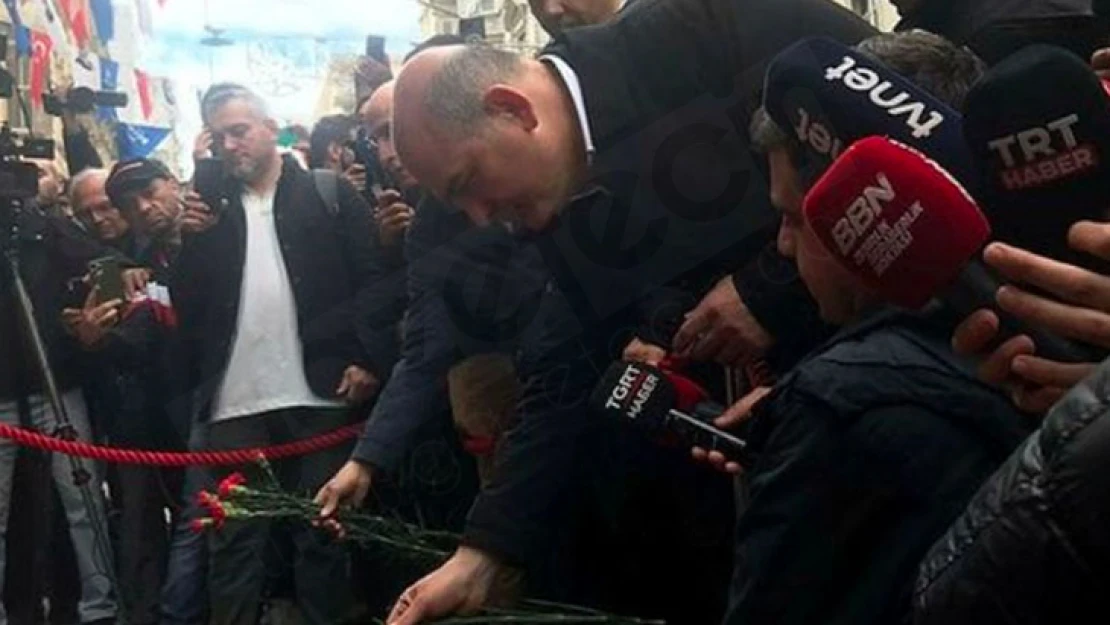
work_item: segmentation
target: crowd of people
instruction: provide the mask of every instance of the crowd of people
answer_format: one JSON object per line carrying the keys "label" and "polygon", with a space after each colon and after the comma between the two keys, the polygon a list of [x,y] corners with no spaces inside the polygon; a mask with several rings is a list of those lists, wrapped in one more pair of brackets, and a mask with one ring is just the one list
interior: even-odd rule
{"label": "crowd of people", "polygon": [[[451,36],[435,36],[408,53],[396,78],[379,65],[350,114],[324,117],[307,133],[279,127],[263,98],[238,83],[213,84],[204,95],[190,181],[150,157],[103,165],[73,113],[65,117],[68,180],[52,162],[39,161],[38,195],[11,217],[7,256],[17,258],[61,403],[56,406],[20,313],[12,272],[0,271],[0,423],[121,447],[174,451],[258,448],[299,441],[366,420],[359,440],[272,463],[280,488],[315,500],[317,523],[232,518],[216,532],[195,533],[196,496],[236,469],[257,480],[261,467],[105,465],[0,443],[0,623],[255,624],[364,622],[387,613],[390,625],[413,625],[536,597],[686,625],[1077,622],[1094,614],[1110,571],[1108,368],[1099,362],[1110,348],[1110,278],[1097,269],[1110,260],[1110,227],[1103,215],[1069,224],[1066,259],[1041,256],[1012,240],[994,241],[975,255],[1004,283],[968,309],[940,298],[918,311],[898,307],[837,257],[811,204],[863,136],[893,137],[904,113],[922,155],[944,164],[960,160],[930,134],[955,119],[990,69],[1039,43],[1081,58],[1091,82],[1110,79],[1110,24],[1096,0],[895,0],[904,22],[885,34],[831,0],[530,0],[531,10],[553,39],[537,56],[526,56]],[[611,364],[623,361],[680,375],[722,406],[705,425],[743,440],[742,457],[600,414],[592,399]],[[344,511],[361,507],[429,529],[458,532],[461,546],[435,571],[412,572],[382,551],[353,549],[342,540]],[[777,61],[812,40],[845,52],[817,76],[868,96],[890,114],[837,124],[856,113],[798,81],[769,96]],[[843,251],[897,193],[867,190],[833,238]],[[1009,141],[1031,157],[1059,154],[1039,127]],[[1081,346],[1079,361],[1057,361],[1042,335]],[[901,77],[896,99],[872,69],[846,69],[863,60]],[[985,203],[990,182],[955,169],[971,195]],[[829,116],[797,122],[781,102],[802,103]],[[1073,150],[1075,120],[1045,120]],[[1040,86],[1066,105],[1071,94],[1045,75]],[[1110,121],[1110,97],[1098,90],[1098,114]]]}

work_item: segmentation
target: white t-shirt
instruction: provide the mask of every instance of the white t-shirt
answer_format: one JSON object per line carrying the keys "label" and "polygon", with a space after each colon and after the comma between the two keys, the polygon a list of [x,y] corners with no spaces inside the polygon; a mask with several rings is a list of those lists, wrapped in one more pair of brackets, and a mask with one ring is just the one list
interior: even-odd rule
{"label": "white t-shirt", "polygon": [[316,396],[309,387],[303,367],[303,349],[300,341],[295,301],[282,254],[273,213],[274,191],[263,197],[247,191],[242,197],[246,223],[246,249],[236,333],[227,370],[216,398],[213,420],[224,420],[294,407],[338,407],[340,402]]}

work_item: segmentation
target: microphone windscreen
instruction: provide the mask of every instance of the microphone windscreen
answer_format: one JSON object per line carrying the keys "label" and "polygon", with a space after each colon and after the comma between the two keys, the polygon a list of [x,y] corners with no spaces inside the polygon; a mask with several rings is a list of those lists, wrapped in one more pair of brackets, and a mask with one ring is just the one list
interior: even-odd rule
{"label": "microphone windscreen", "polygon": [[617,362],[611,365],[604,374],[591,395],[589,405],[593,410],[614,418],[633,421],[650,430],[663,429],[670,410],[676,406],[676,392],[663,370],[646,364]]}
{"label": "microphone windscreen", "polygon": [[843,153],[806,195],[803,206],[807,226],[841,265],[889,303],[918,310],[952,283],[990,237],[990,226],[966,190],[941,167],[909,147],[879,136],[860,140]]}
{"label": "microphone windscreen", "polygon": [[763,105],[770,118],[803,145],[809,166],[802,174],[811,179],[828,167],[849,145],[868,136],[886,136],[911,146],[939,162],[970,188],[974,189],[977,182],[973,161],[964,139],[960,113],[884,64],[829,38],[807,38],[786,49],[773,59],[766,74]]}
{"label": "microphone windscreen", "polygon": [[1090,264],[1092,260],[1071,250],[1067,245],[1067,230],[1079,220],[1106,220],[1110,204],[1110,102],[1106,89],[1086,63],[1064,49],[1037,44],[1023,49],[995,66],[968,94],[964,124],[966,139],[982,172],[983,191],[979,196],[997,239],[1072,264]]}

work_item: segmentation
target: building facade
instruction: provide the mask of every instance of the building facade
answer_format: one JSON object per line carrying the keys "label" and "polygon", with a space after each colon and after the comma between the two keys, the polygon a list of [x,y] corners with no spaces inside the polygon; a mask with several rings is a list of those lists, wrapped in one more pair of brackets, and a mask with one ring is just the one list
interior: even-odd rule
{"label": "building facade", "polygon": [[[422,36],[426,38],[438,34],[457,34],[523,53],[535,52],[547,42],[547,35],[530,13],[527,0],[415,0],[421,7],[420,24]],[[889,0],[834,0],[859,14],[882,30],[891,30],[898,21],[897,11]]]}

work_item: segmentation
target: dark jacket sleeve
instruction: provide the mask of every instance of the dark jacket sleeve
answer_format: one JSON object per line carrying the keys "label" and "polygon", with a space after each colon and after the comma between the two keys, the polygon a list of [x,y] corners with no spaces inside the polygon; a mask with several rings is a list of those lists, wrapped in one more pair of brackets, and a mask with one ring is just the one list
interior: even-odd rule
{"label": "dark jacket sleeve", "polygon": [[398,325],[402,313],[405,276],[403,265],[398,265],[393,256],[378,243],[377,228],[369,207],[359,193],[344,179],[340,178],[338,187],[339,213],[339,231],[345,261],[356,295],[352,315],[357,342],[350,346],[351,363],[371,371],[380,380],[386,380],[395,363],[398,355]]}
{"label": "dark jacket sleeve", "polygon": [[401,357],[374,408],[367,426],[352,455],[354,459],[388,472],[396,471],[409,448],[411,442],[422,426],[443,414],[448,407],[446,388],[446,373],[452,362],[452,345],[447,335],[449,320],[441,287],[437,289],[435,272],[426,270],[429,263],[434,264],[439,251],[435,234],[434,218],[419,211],[406,239],[406,254],[410,262],[408,278],[409,305],[405,317]]}
{"label": "dark jacket sleeve", "polygon": [[898,623],[904,621],[915,572],[923,552],[951,521],[976,485],[965,478],[992,461],[978,444],[949,425],[943,416],[916,405],[894,405],[871,410],[847,424],[816,402],[795,402],[786,410],[760,415],[774,420],[774,429],[750,473],[750,504],[738,521],[734,578],[727,623],[837,624],[857,625]]}

